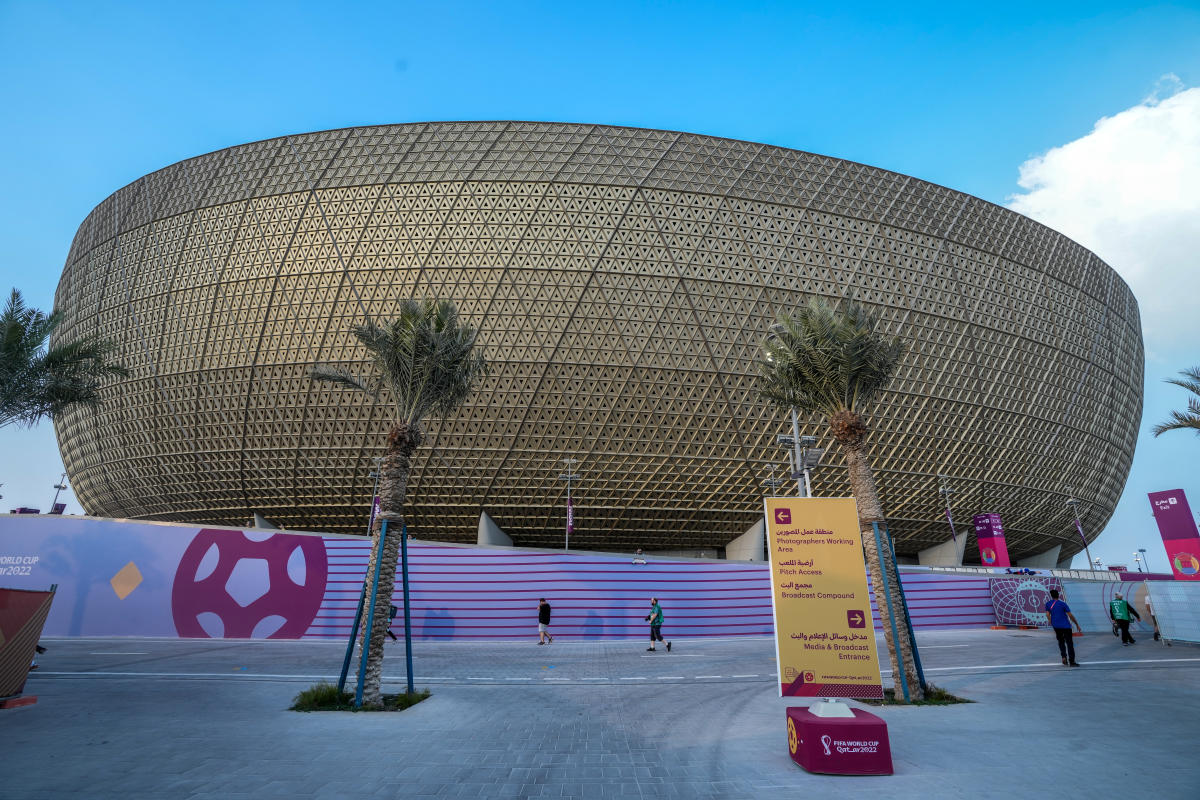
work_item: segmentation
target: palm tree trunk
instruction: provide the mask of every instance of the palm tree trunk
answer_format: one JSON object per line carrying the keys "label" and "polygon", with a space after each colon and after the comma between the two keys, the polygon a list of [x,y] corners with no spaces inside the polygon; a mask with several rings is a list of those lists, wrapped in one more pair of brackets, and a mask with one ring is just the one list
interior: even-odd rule
{"label": "palm tree trunk", "polygon": [[[894,576],[890,547],[884,547],[883,552],[877,547],[872,523],[886,524],[875,485],[873,473],[862,437],[857,435],[853,441],[841,442],[845,451],[853,495],[857,502],[861,535],[876,604],[879,609],[896,689],[896,700],[902,700],[900,680],[906,681],[912,700],[924,699],[917,675],[913,653],[913,645],[908,634],[907,620],[898,585],[891,591],[891,608],[897,622],[897,636],[900,641],[894,641],[893,632],[887,621],[888,598],[884,588],[884,570]],[[902,656],[904,664],[902,671],[899,666],[897,653]]]}
{"label": "palm tree trunk", "polygon": [[380,474],[380,510],[372,531],[372,549],[365,580],[369,583],[374,573],[379,538],[383,520],[388,520],[388,536],[384,544],[378,585],[375,596],[375,613],[370,632],[366,630],[365,619],[360,639],[360,659],[363,645],[367,647],[368,656],[363,689],[364,705],[378,705],[382,704],[381,681],[386,633],[391,624],[388,613],[393,593],[401,539],[404,534],[403,511],[412,455],[421,442],[420,429],[400,422],[389,433],[386,452]]}

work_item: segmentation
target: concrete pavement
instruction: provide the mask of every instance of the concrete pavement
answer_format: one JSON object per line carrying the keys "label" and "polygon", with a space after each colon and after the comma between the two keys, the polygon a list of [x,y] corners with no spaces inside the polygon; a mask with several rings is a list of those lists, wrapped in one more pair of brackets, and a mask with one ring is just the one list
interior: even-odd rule
{"label": "concrete pavement", "polygon": [[[0,713],[0,760],[6,768],[0,798],[619,797],[755,798],[782,791],[849,797],[876,790],[889,797],[1111,796],[1136,790],[1167,798],[1196,796],[1193,748],[1200,728],[1200,648],[1161,646],[1147,640],[1125,649],[1112,636],[1090,635],[1076,640],[1082,669],[1062,668],[1051,633],[1030,631],[931,631],[917,633],[929,680],[978,702],[959,706],[873,709],[888,721],[897,775],[875,778],[811,776],[792,764],[786,751],[785,706],[802,704],[776,697],[773,641],[679,640],[673,653],[646,653],[644,642],[517,644],[415,643],[416,684],[432,689],[434,697],[401,714],[298,713],[285,711],[295,693],[320,678],[336,678],[343,650],[330,643],[148,640],[52,640],[26,690],[40,696],[36,706]],[[404,679],[403,646],[389,644],[385,688],[399,690]]]}

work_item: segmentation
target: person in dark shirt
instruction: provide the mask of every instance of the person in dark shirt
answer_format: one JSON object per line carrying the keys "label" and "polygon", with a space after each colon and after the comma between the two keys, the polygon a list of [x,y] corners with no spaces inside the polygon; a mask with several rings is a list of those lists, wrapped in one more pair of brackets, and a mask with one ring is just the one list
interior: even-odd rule
{"label": "person in dark shirt", "polygon": [[1077,667],[1072,632],[1072,622],[1082,635],[1081,626],[1070,610],[1069,606],[1059,598],[1059,591],[1051,588],[1050,592],[1051,600],[1045,604],[1045,612],[1049,623],[1054,630],[1062,659],[1062,664]]}
{"label": "person in dark shirt", "polygon": [[551,607],[545,598],[540,598],[538,608],[538,625],[539,639],[538,644],[542,645],[553,642],[553,637],[549,632],[549,626],[551,619]]}

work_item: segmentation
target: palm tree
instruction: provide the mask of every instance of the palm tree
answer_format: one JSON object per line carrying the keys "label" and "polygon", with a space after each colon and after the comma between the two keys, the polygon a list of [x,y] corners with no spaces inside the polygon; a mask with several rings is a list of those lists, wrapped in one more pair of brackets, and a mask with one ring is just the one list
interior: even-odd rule
{"label": "palm tree", "polygon": [[1181,371],[1182,378],[1166,379],[1168,383],[1174,384],[1188,390],[1195,396],[1188,398],[1188,412],[1172,411],[1170,421],[1158,424],[1152,429],[1155,438],[1168,431],[1180,429],[1190,429],[1200,435],[1200,367],[1193,367]]}
{"label": "palm tree", "polygon": [[[387,450],[380,468],[380,510],[371,534],[375,542],[367,572],[368,581],[373,574],[382,520],[386,520],[393,533],[385,542],[375,600],[377,608],[387,609],[393,593],[411,457],[423,439],[422,422],[429,415],[444,416],[456,410],[472,392],[487,369],[483,355],[474,351],[477,329],[461,323],[453,302],[430,300],[421,302],[412,299],[402,301],[396,318],[384,324],[370,322],[352,327],[353,334],[368,351],[374,374],[368,380],[328,365],[317,365],[311,373],[313,379],[332,382],[377,397],[385,391],[394,405],[395,420],[387,437]],[[376,614],[371,631],[364,631],[359,645],[367,648],[368,656],[363,695],[365,705],[379,705],[384,638],[389,624],[387,614]]]}
{"label": "palm tree", "polygon": [[48,346],[47,342],[62,320],[58,311],[48,315],[25,305],[19,290],[13,289],[0,315],[0,428],[13,424],[32,426],[44,418],[54,418],[71,406],[96,406],[100,401],[100,387],[105,378],[127,376],[127,369],[108,360],[115,346],[94,336]]}
{"label": "palm tree", "polygon": [[[782,315],[763,345],[764,357],[759,363],[761,396],[783,410],[795,409],[825,417],[833,437],[845,454],[853,496],[857,502],[860,530],[877,605],[881,609],[888,608],[883,579],[885,569],[894,574],[890,547],[879,552],[871,523],[886,523],[866,448],[867,425],[863,409],[887,387],[905,348],[900,340],[877,331],[877,319],[858,303],[848,300],[841,311],[821,299],[813,299],[790,316]],[[894,676],[906,679],[913,700],[924,698],[917,676],[907,624],[897,626],[900,641],[894,641],[890,626],[883,626]],[[907,621],[900,593],[893,592],[891,605],[897,620]],[[903,656],[904,670],[898,668],[897,652]]]}

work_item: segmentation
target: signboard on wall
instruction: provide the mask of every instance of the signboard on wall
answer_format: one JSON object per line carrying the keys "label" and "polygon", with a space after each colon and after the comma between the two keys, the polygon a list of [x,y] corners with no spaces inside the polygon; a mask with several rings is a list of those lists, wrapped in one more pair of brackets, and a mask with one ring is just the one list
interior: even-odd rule
{"label": "signboard on wall", "polygon": [[1176,489],[1149,493],[1149,500],[1176,580],[1200,580],[1200,537],[1183,489]]}
{"label": "signboard on wall", "polygon": [[973,519],[982,565],[986,567],[1010,567],[1011,563],[1008,554],[1000,515],[995,513],[974,515]]}
{"label": "signboard on wall", "polygon": [[853,498],[769,498],[765,499],[777,657],[781,696],[881,698],[882,688],[856,505]]}

